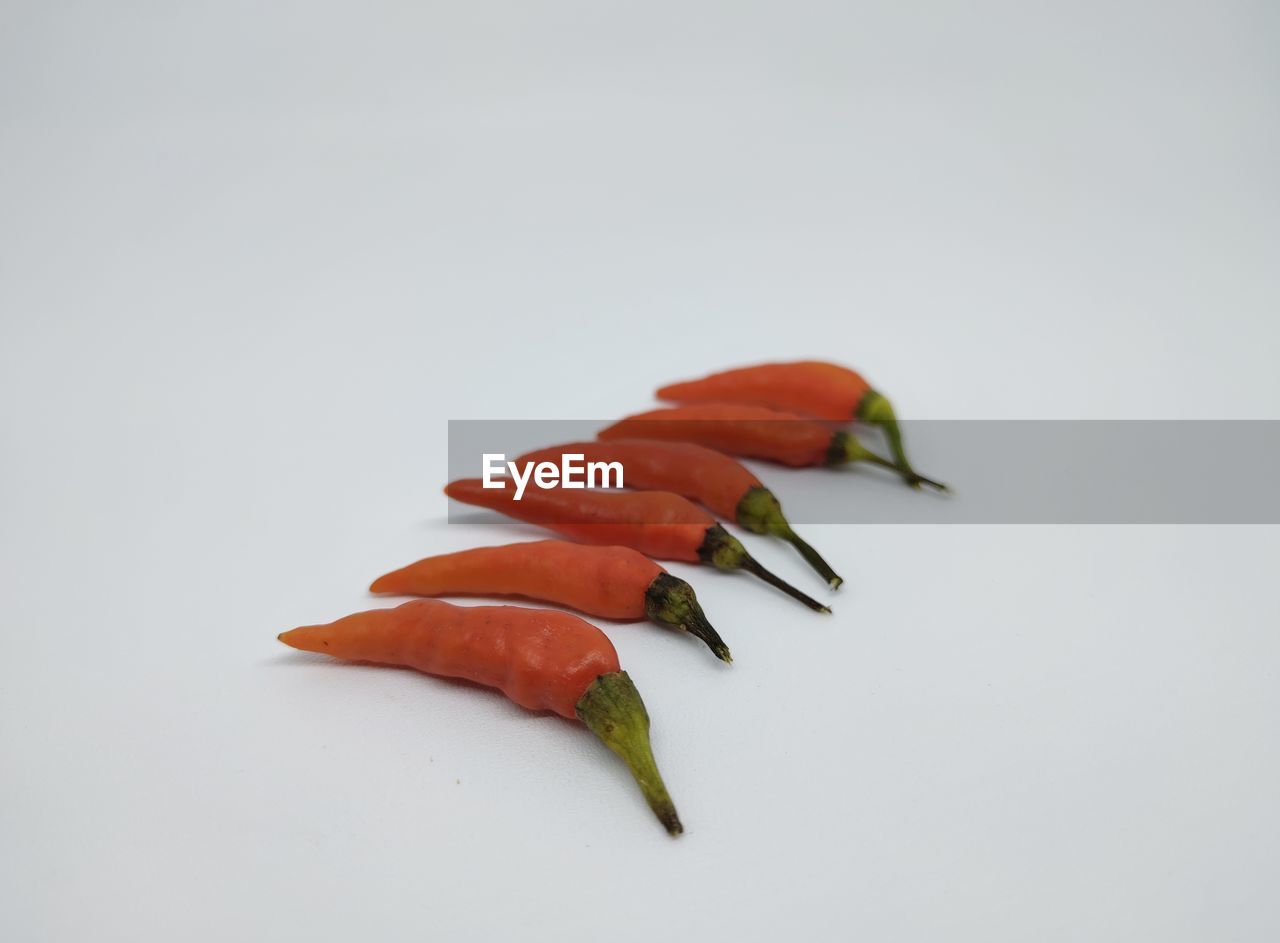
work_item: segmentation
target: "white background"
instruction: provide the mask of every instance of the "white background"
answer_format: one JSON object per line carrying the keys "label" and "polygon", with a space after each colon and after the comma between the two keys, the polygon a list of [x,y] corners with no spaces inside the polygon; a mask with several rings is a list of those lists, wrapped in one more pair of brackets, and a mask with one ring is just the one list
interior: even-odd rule
{"label": "white background", "polygon": [[[1274,940],[1280,932],[1275,528],[808,527],[806,535],[850,578],[826,621],[746,579],[681,566],[738,658],[723,669],[693,642],[642,624],[606,626],[652,709],[656,752],[689,831],[672,842],[650,817],[623,769],[580,726],[524,712],[498,696],[406,672],[340,665],[283,650],[277,632],[370,606],[369,579],[422,555],[534,534],[524,528],[447,526],[442,486],[446,419],[606,417],[646,407],[659,383],[768,357],[824,356],[858,366],[911,417],[1280,418],[1277,251],[1280,247],[1280,19],[1270,3],[137,3],[8,2],[0,5],[0,831],[0,938],[11,941],[477,939]],[[786,549],[754,538],[756,555],[806,588],[822,590]],[[762,470],[785,500],[788,474]]]}

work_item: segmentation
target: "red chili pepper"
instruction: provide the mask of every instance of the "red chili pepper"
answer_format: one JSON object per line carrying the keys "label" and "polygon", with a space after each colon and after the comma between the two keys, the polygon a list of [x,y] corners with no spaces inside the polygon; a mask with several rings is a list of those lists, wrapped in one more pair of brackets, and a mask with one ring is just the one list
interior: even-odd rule
{"label": "red chili pepper", "polygon": [[691,586],[637,551],[623,546],[597,547],[556,540],[546,540],[479,548],[429,557],[378,578],[371,586],[371,592],[426,596],[455,595],[513,595],[565,605],[587,614],[614,619],[648,619],[697,636],[724,662],[733,661],[729,649],[707,619]]}
{"label": "red chili pepper", "polygon": [[495,510],[515,519],[537,524],[579,541],[596,544],[627,546],[655,558],[710,564],[721,570],[745,570],[773,585],[815,611],[830,613],[830,609],[775,576],[750,556],[740,542],[721,527],[710,514],[678,495],[664,492],[569,491],[558,488],[527,487],[521,501],[514,500],[514,489],[505,481],[502,488],[485,488],[480,478],[453,481],[444,490],[448,496],[462,502]]}
{"label": "red chili pepper", "polygon": [[761,406],[837,422],[862,421],[882,427],[893,454],[896,466],[912,486],[928,481],[913,471],[905,455],[900,428],[891,404],[856,371],[820,360],[782,363],[771,363],[719,372],[701,379],[668,385],[656,391],[659,399],[682,403],[734,403]]}
{"label": "red chili pepper", "polygon": [[627,417],[601,431],[599,437],[605,440],[646,438],[697,443],[729,454],[764,459],[795,467],[844,464],[861,461],[892,469],[913,485],[924,483],[943,491],[947,490],[945,485],[906,469],[870,451],[844,430],[833,431],[822,422],[797,415],[754,406],[715,403],[657,409]]}
{"label": "red chili pepper", "polygon": [[844,582],[814,549],[794,533],[782,512],[780,502],[749,469],[725,454],[693,443],[650,440],[611,440],[596,442],[579,442],[555,446],[527,453],[514,461],[521,469],[528,463],[551,462],[558,465],[565,454],[582,455],[584,462],[617,462],[624,468],[623,481],[627,487],[642,490],[670,491],[702,504],[721,518],[732,520],[753,533],[777,536],[792,544],[809,564],[835,589]]}
{"label": "red chili pepper", "polygon": [[568,613],[506,606],[459,607],[437,600],[415,600],[394,608],[357,613],[325,625],[304,626],[281,634],[279,640],[295,648],[339,658],[412,668],[431,675],[464,679],[501,690],[510,700],[533,711],[551,710],[569,719],[579,719],[628,765],[651,809],[672,836],[682,833],[682,826],[653,758],[649,735],[649,718],[641,697],[626,672],[622,671],[614,647],[600,629]]}

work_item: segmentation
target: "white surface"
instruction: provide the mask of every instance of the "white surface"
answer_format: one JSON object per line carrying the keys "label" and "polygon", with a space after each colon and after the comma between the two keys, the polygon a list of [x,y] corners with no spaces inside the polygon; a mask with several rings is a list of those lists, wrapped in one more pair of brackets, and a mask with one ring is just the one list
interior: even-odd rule
{"label": "white surface", "polygon": [[[693,642],[638,625],[608,628],[653,712],[655,747],[689,832],[674,843],[652,821],[623,770],[582,730],[457,685],[286,653],[274,640],[282,629],[368,607],[367,580],[423,554],[512,538],[521,530],[446,527],[441,487],[446,418],[608,416],[643,406],[658,382],[770,356],[826,355],[858,365],[914,417],[1277,417],[1278,27],[1267,4],[752,4],[9,4],[0,13],[0,607],[5,625],[0,680],[0,937],[6,940],[489,939],[1272,940],[1280,933],[1275,571],[1276,528],[808,528],[807,536],[851,579],[825,622],[747,580],[683,568],[739,660],[723,671]],[[761,559],[815,589],[785,549],[753,540]]]}

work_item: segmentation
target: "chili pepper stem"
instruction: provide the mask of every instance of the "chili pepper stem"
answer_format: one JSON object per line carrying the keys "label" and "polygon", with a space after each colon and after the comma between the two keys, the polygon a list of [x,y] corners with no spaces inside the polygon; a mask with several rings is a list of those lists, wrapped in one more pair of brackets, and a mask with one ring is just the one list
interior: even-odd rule
{"label": "chili pepper stem", "polygon": [[892,470],[898,474],[910,487],[917,488],[923,483],[943,493],[950,491],[949,486],[919,474],[909,467],[900,465],[873,452],[865,447],[851,434],[842,429],[833,434],[827,454],[827,465],[837,465],[862,461]]}
{"label": "chili pepper stem", "polygon": [[727,663],[732,663],[732,657],[728,647],[704,614],[691,586],[683,580],[664,572],[656,577],[645,592],[645,607],[647,615],[654,621],[688,633],[702,640],[718,658]]}
{"label": "chili pepper stem", "polygon": [[792,531],[788,530],[786,534],[777,535],[792,545],[807,563],[827,581],[829,588],[833,591],[839,589],[844,581],[826,562],[816,550]]}
{"label": "chili pepper stem", "polygon": [[601,675],[591,684],[576,705],[577,716],[606,746],[626,763],[651,809],[670,835],[677,836],[683,832],[683,828],[653,757],[649,733],[650,723],[646,709],[638,691],[625,670]]}
{"label": "chili pepper stem", "polygon": [[947,486],[916,473],[906,457],[900,428],[893,407],[887,399],[877,391],[868,389],[855,408],[854,419],[881,427],[894,459],[890,462],[877,456],[865,460],[893,469],[898,472],[911,487],[917,488],[922,484],[927,484],[942,492],[950,490]]}
{"label": "chili pepper stem", "polygon": [[740,542],[717,524],[707,529],[706,538],[697,551],[701,559],[719,569],[727,571],[741,569],[754,575],[790,596],[816,612],[831,613],[830,608],[816,601],[769,571],[751,556]]}
{"label": "chili pepper stem", "polygon": [[756,576],[800,602],[815,612],[830,614],[832,610],[787,583],[767,569],[752,557],[746,556],[743,561],[740,568]]}
{"label": "chili pepper stem", "polygon": [[813,569],[820,574],[832,590],[837,589],[844,581],[810,545],[795,534],[782,512],[780,502],[768,489],[761,487],[752,487],[744,494],[737,507],[736,516],[739,524],[753,533],[776,536],[790,543]]}

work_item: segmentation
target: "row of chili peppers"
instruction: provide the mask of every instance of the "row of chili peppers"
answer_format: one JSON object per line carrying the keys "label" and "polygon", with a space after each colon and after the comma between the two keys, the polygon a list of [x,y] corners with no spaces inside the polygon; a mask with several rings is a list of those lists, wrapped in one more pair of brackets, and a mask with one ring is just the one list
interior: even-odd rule
{"label": "row of chili peppers", "polygon": [[[552,529],[576,542],[549,540],[474,549],[427,558],[374,580],[371,592],[431,597],[447,595],[518,596],[564,606],[589,615],[622,620],[648,619],[696,635],[722,661],[731,662],[730,650],[705,615],[690,585],[662,569],[652,558],[707,564],[723,570],[745,569],[820,613],[831,610],[765,569],[711,515],[734,521],[750,532],[788,541],[834,590],[843,580],[791,527],[776,496],[731,454],[797,467],[864,461],[893,470],[912,486],[946,487],[917,473],[906,459],[899,427],[890,403],[854,371],[826,362],[807,361],[746,367],[660,388],[658,398],[683,404],[631,416],[599,432],[599,441],[568,443],[528,453],[515,464],[556,460],[566,453],[583,455],[586,462],[620,462],[624,469],[627,492],[531,488],[517,502],[511,488],[485,488],[479,479],[457,480],[444,489],[448,497]],[[409,667],[437,676],[462,678],[498,689],[520,706],[580,720],[628,764],[650,807],[672,836],[683,829],[651,752],[647,709],[608,639],[598,628],[567,612],[506,606],[457,607],[429,597],[283,633],[278,639],[295,648],[346,659]],[[855,420],[880,427],[889,446],[891,458],[870,451],[842,426]]]}

